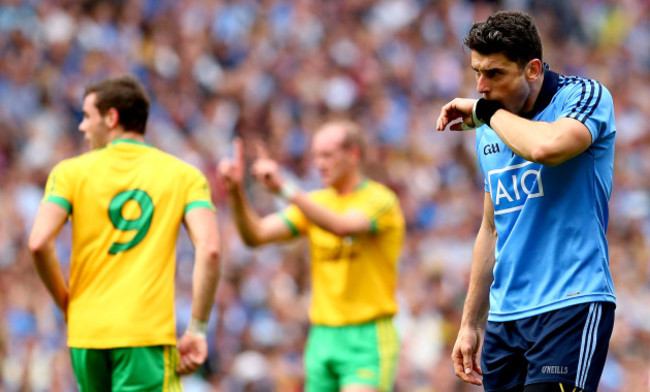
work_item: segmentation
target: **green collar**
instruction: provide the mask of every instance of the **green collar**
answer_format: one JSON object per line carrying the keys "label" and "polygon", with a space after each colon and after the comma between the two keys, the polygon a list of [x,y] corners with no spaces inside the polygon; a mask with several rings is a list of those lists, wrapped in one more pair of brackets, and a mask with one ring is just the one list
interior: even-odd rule
{"label": "green collar", "polygon": [[147,143],[138,141],[130,139],[123,138],[119,138],[114,140],[109,144],[113,145],[124,142],[124,143],[128,143],[133,144],[146,146],[150,147],[152,146]]}
{"label": "green collar", "polygon": [[363,178],[361,182],[355,187],[353,191],[357,191],[363,189],[367,186],[369,182],[368,178]]}

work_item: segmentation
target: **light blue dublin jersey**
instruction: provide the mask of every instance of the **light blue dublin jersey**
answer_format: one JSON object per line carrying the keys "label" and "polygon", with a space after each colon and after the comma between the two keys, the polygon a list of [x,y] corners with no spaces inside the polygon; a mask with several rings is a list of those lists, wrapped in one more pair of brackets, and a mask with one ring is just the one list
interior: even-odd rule
{"label": "light blue dublin jersey", "polygon": [[489,192],[494,206],[494,216],[498,237],[495,252],[494,282],[491,286],[489,320],[501,322],[519,319],[581,303],[599,301],[615,302],[613,283],[609,267],[609,255],[606,234],[608,219],[608,203],[612,190],[615,126],[612,96],[606,88],[594,80],[560,75],[546,69],[542,89],[536,103],[532,121],[552,122],[560,118],[573,118],[583,123],[591,133],[592,144],[585,152],[553,168],[528,161],[514,154],[490,127],[485,125],[477,130],[476,143],[479,164],[485,176],[485,191]]}

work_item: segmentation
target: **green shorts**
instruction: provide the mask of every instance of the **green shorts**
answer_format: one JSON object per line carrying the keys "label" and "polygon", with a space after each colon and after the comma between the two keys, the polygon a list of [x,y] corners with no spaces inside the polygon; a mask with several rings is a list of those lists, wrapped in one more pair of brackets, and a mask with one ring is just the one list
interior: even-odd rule
{"label": "green shorts", "polygon": [[93,349],[71,348],[72,365],[77,379],[80,392],[124,392],[129,391],[150,392],[182,392],[180,379],[175,370],[179,360],[178,352],[175,346],[150,346],[146,347],[131,347],[107,349]]}
{"label": "green shorts", "polygon": [[343,387],[351,385],[365,385],[373,387],[381,391],[391,391],[393,387],[399,352],[399,338],[392,321],[392,316],[357,325],[334,327],[316,325],[311,327],[308,338],[305,357],[306,379],[306,392],[319,392],[338,391]]}

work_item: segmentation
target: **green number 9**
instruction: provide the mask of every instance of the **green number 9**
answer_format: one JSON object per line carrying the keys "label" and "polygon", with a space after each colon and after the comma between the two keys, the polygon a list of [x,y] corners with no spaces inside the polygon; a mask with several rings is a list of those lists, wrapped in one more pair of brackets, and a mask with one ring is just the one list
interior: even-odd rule
{"label": "green number 9", "polygon": [[[120,252],[126,251],[134,247],[141,242],[146,235],[150,227],[153,215],[154,207],[152,199],[144,190],[134,189],[121,192],[112,199],[109,206],[109,216],[112,223],[117,230],[126,231],[137,230],[136,234],[130,241],[123,243],[114,242],[109,249],[109,254],[115,255]],[[141,211],[140,217],[131,220],[125,219],[122,214],[122,210],[125,204],[132,200],[137,202]]]}

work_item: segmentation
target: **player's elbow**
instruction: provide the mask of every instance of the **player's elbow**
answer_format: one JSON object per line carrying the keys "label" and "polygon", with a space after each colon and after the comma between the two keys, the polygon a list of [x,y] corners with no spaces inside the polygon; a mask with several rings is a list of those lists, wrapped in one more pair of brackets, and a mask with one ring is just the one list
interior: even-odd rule
{"label": "player's elbow", "polygon": [[208,260],[212,263],[218,264],[220,259],[220,252],[218,247],[214,246],[206,250],[206,255]]}
{"label": "player's elbow", "polygon": [[562,153],[551,145],[544,144],[539,146],[538,146],[531,151],[531,161],[541,164],[545,166],[556,166],[564,162],[566,159]]}
{"label": "player's elbow", "polygon": [[202,264],[205,272],[209,273],[211,276],[217,274],[219,270],[220,266],[220,251],[217,243],[214,244],[201,244],[196,250],[196,255],[195,255],[197,262],[203,263]]}
{"label": "player's elbow", "polygon": [[333,234],[339,237],[346,237],[354,234],[354,231],[352,230],[347,227],[339,225],[336,225],[331,228],[332,235]]}
{"label": "player's elbow", "polygon": [[40,236],[32,234],[29,238],[28,243],[28,250],[33,256],[37,256],[42,254],[46,252],[53,247],[53,241],[47,238]]}
{"label": "player's elbow", "polygon": [[242,236],[242,240],[246,246],[251,247],[256,247],[261,245],[264,243],[258,237],[248,236]]}
{"label": "player's elbow", "polygon": [[352,236],[358,234],[363,231],[356,222],[352,222],[344,219],[340,219],[329,227],[326,229],[333,234],[339,237],[343,237]]}
{"label": "player's elbow", "polygon": [[206,243],[201,245],[201,252],[206,260],[211,264],[216,264],[218,265],[220,257],[220,248],[217,241]]}

